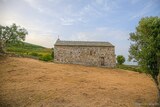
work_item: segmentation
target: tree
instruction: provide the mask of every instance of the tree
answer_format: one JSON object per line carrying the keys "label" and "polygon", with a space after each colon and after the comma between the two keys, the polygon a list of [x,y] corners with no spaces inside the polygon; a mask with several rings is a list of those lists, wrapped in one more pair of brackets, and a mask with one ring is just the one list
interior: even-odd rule
{"label": "tree", "polygon": [[139,62],[138,63],[145,72],[146,73],[152,76],[152,77],[156,84],[159,91],[159,97],[160,95],[160,90],[158,86],[158,75],[160,71],[160,18],[158,17],[144,17],[146,18],[142,18],[139,22],[139,24],[136,28],[136,30],[134,33],[130,33],[130,38],[128,38],[132,41],[131,44],[129,51],[130,55],[129,54],[129,58],[130,62],[132,60]]}
{"label": "tree", "polygon": [[5,51],[4,50],[7,44],[13,43],[17,43],[21,41],[24,41],[25,39],[25,37],[28,33],[26,29],[19,27],[21,26],[16,26],[16,24],[12,24],[10,27],[6,26],[4,26],[0,25],[0,53],[4,53]]}
{"label": "tree", "polygon": [[118,64],[122,65],[125,61],[125,57],[121,55],[118,55],[116,59],[117,59]]}

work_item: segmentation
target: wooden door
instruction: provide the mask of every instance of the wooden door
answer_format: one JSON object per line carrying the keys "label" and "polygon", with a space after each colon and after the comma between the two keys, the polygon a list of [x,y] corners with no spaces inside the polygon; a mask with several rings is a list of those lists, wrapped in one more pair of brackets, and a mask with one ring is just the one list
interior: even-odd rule
{"label": "wooden door", "polygon": [[101,57],[101,66],[104,66],[104,57]]}

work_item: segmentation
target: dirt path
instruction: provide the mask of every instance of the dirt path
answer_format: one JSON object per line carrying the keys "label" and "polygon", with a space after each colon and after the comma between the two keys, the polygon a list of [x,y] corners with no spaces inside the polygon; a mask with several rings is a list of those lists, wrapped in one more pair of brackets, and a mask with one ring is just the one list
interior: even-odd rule
{"label": "dirt path", "polygon": [[149,77],[144,74],[128,71],[115,69],[111,69],[92,67],[87,67],[78,65],[60,64],[48,63],[32,59],[24,58],[11,58],[1,59],[0,62],[0,107],[32,107],[142,107],[138,105],[142,105],[155,104],[157,97],[157,91],[154,83]]}

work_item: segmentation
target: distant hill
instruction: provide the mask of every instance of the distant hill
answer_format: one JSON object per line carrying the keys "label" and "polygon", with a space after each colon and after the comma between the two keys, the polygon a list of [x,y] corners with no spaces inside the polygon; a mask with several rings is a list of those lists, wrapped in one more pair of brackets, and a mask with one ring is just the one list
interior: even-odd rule
{"label": "distant hill", "polygon": [[42,46],[41,46],[29,43],[25,42],[23,42],[25,47],[29,47],[38,48],[47,48]]}
{"label": "distant hill", "polygon": [[52,49],[50,48],[46,48],[42,46],[37,45],[25,42],[21,42],[18,44],[11,44],[7,45],[6,50],[8,53],[12,53],[24,56],[31,56],[35,58],[37,58],[43,60],[43,57],[47,57],[45,56],[49,57],[47,58],[51,60],[52,58]]}

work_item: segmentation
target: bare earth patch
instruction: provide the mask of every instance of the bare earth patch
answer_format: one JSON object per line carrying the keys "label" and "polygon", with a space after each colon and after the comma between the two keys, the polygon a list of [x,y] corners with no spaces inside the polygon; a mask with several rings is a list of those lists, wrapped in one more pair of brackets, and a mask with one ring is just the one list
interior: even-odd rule
{"label": "bare earth patch", "polygon": [[155,104],[157,100],[157,90],[155,85],[153,81],[146,74],[142,74],[130,71],[116,69],[112,69],[93,67],[87,67],[78,65],[62,64],[48,63],[32,59],[26,58],[17,58],[9,57],[5,59],[0,59],[0,107],[45,107],[139,107],[151,104]]}

